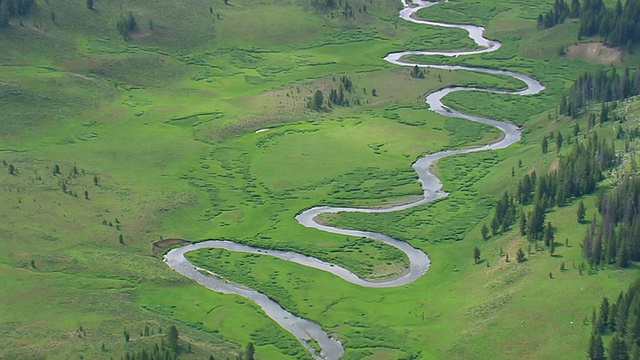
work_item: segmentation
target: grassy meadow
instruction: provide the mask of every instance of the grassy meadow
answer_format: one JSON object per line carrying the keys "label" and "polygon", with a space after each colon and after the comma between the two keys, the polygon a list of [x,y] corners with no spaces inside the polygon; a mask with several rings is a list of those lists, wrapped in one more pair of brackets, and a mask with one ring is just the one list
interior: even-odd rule
{"label": "grassy meadow", "polygon": [[[315,205],[377,206],[412,201],[422,193],[410,164],[425,153],[486,143],[500,136],[497,130],[480,124],[443,117],[427,111],[423,95],[450,85],[518,89],[522,84],[512,79],[464,71],[428,70],[424,79],[411,78],[409,69],[390,65],[381,59],[390,52],[411,49],[468,49],[474,46],[463,31],[411,24],[397,18],[400,0],[351,0],[353,16],[345,16],[342,6],[321,12],[308,0],[96,1],[91,11],[83,1],[37,0],[35,12],[0,29],[0,213],[3,237],[0,248],[0,358],[116,359],[154,344],[173,324],[179,329],[184,358],[233,359],[252,341],[258,359],[308,359],[311,355],[255,305],[241,297],[214,293],[169,270],[151,244],[162,239],[227,239],[263,247],[292,250],[342,265],[363,277],[381,279],[401,272],[408,260],[394,248],[370,240],[329,234],[297,225],[294,215]],[[554,116],[559,97],[578,75],[599,65],[558,55],[560,47],[575,43],[578,24],[571,22],[543,31],[535,30],[535,17],[550,8],[553,2],[453,0],[419,12],[426,19],[485,25],[487,36],[505,44],[498,52],[468,57],[413,57],[416,61],[502,68],[532,75],[547,87],[542,94],[525,97],[472,92],[451,93],[444,102],[461,111],[514,122],[523,127],[523,140],[504,150],[463,155],[442,160],[435,166],[450,196],[434,203],[391,214],[336,214],[322,220],[345,227],[378,231],[406,241],[428,253],[433,263],[427,274],[412,284],[396,288],[369,289],[350,284],[332,275],[277,259],[218,250],[202,250],[188,254],[191,260],[227,278],[262,291],[295,314],[317,322],[345,345],[344,359],[536,359],[557,357],[559,348],[567,359],[585,357],[592,311],[603,295],[614,297],[638,275],[636,266],[629,270],[606,268],[579,273],[581,242],[588,225],[575,222],[577,201],[547,214],[556,228],[556,254],[531,248],[524,263],[514,262],[517,248],[527,249],[528,241],[515,230],[483,240],[479,228],[490,219],[495,201],[505,189],[514,192],[519,178],[530,171],[545,172],[569,151],[571,144],[542,156],[539,140],[552,131],[570,135],[574,120]],[[316,91],[338,89],[343,75],[353,82],[353,91],[345,93],[351,104],[312,112],[306,105]],[[126,42],[115,28],[119,17],[134,14],[138,26]],[[638,101],[624,107],[630,126],[638,126]],[[586,196],[587,220],[595,214],[595,196]],[[579,141],[587,131],[587,117],[577,119],[582,132],[570,141]],[[626,54],[622,66],[638,66],[639,56]],[[474,265],[472,254],[475,246],[482,250],[482,261]],[[600,185],[610,190],[615,175]],[[605,137],[612,129],[595,127]]]}

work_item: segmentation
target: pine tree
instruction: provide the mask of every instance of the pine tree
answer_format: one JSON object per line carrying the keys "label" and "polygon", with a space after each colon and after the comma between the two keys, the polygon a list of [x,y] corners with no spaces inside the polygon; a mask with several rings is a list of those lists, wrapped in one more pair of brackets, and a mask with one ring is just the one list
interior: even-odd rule
{"label": "pine tree", "polygon": [[603,343],[600,334],[592,333],[589,341],[588,350],[588,358],[591,360],[605,360]]}
{"label": "pine tree", "polygon": [[584,205],[584,202],[581,200],[579,203],[577,211],[577,221],[578,223],[582,223],[585,219],[586,213],[586,209]]}
{"label": "pine tree", "polygon": [[494,216],[492,219],[491,226],[491,230],[493,235],[497,235],[499,233],[500,225],[500,221],[497,216]]}
{"label": "pine tree", "polygon": [[322,110],[324,102],[324,96],[321,90],[317,90],[314,94],[313,98],[311,102],[310,108],[315,111],[319,111]]}
{"label": "pine tree", "polygon": [[481,252],[479,248],[476,246],[474,249],[474,263],[476,263],[480,260],[481,256]]}
{"label": "pine tree", "polygon": [[520,214],[519,226],[520,230],[520,234],[524,236],[527,232],[527,218],[523,210]]}
{"label": "pine tree", "polygon": [[618,334],[614,334],[609,342],[609,346],[607,350],[608,358],[612,360],[628,360],[629,358],[628,348],[626,342],[621,338],[620,338]]}
{"label": "pine tree", "polygon": [[167,335],[167,342],[169,347],[175,351],[177,351],[178,345],[178,341],[179,335],[176,326],[172,325],[171,327],[170,325],[169,331]]}
{"label": "pine tree", "polygon": [[557,152],[559,153],[560,149],[561,150],[564,140],[564,139],[561,132],[558,132],[557,136],[556,137],[556,142]]}
{"label": "pine tree", "polygon": [[486,240],[488,237],[489,231],[486,225],[487,224],[483,224],[481,228],[481,235],[484,240]]}
{"label": "pine tree", "polygon": [[552,244],[554,241],[554,233],[553,228],[550,222],[547,222],[545,227],[544,236],[544,241],[546,246],[553,246]]}
{"label": "pine tree", "polygon": [[244,356],[244,360],[254,360],[255,351],[254,346],[252,342],[249,342],[246,347],[245,349]]}

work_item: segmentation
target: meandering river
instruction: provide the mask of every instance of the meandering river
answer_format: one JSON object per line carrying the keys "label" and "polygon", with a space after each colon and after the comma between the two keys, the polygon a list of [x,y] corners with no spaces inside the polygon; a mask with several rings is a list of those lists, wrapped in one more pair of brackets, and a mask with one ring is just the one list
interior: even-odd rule
{"label": "meandering river", "polygon": [[[422,199],[411,203],[384,208],[313,207],[300,213],[295,217],[302,225],[333,233],[374,239],[395,247],[404,252],[409,259],[409,267],[406,272],[394,278],[375,282],[360,278],[345,268],[294,252],[262,249],[228,241],[210,240],[188,245],[169,251],[165,256],[165,262],[174,270],[216,292],[243,296],[260,306],[268,316],[293,335],[308,349],[315,359],[337,360],[344,354],[344,348],[337,339],[331,337],[315,322],[301,318],[286,311],[277,303],[258,291],[225,281],[207,270],[196,267],[183,256],[187,252],[203,248],[219,248],[237,252],[253,253],[277,257],[282,259],[329,272],[349,282],[365,287],[391,287],[411,283],[426,273],[430,265],[430,260],[424,252],[411,246],[405,242],[394,239],[384,234],[364,231],[343,229],[321,224],[315,221],[316,216],[327,213],[350,212],[376,213],[397,211],[424,204],[447,195],[442,189],[442,183],[430,170],[431,165],[438,160],[451,155],[504,148],[520,140],[520,132],[516,125],[499,121],[461,113],[444,105],[441,100],[447,94],[457,91],[478,91],[519,95],[535,94],[545,89],[539,82],[525,75],[509,71],[476,67],[416,64],[402,59],[408,55],[433,55],[456,56],[479,54],[498,50],[502,46],[500,42],[487,39],[483,36],[484,28],[472,25],[440,23],[417,19],[413,15],[418,11],[438,3],[416,0],[411,3],[402,0],[404,7],[399,16],[410,22],[435,26],[459,28],[467,31],[470,37],[479,47],[473,50],[444,52],[434,51],[406,51],[389,54],[383,59],[396,65],[455,70],[463,70],[510,76],[522,81],[524,86],[521,90],[514,91],[461,87],[451,87],[442,89],[427,96],[426,100],[430,110],[442,115],[479,122],[495,126],[503,132],[504,136],[499,140],[483,146],[439,152],[421,157],[412,166],[416,171],[424,192]],[[321,346],[321,351],[318,355],[309,343],[312,338]]]}

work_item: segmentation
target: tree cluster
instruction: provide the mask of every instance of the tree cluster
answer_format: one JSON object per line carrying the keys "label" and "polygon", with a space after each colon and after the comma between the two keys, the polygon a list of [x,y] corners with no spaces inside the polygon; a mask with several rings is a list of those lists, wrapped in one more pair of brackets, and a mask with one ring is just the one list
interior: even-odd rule
{"label": "tree cluster", "polygon": [[411,77],[416,78],[424,78],[425,76],[425,71],[416,65],[412,68],[412,69],[410,73]]}
{"label": "tree cluster", "polygon": [[[594,102],[607,102],[625,99],[632,96],[640,95],[640,71],[634,71],[633,77],[627,67],[620,75],[614,67],[608,72],[603,69],[595,73],[586,72],[580,76],[570,89],[568,98],[564,95],[562,96],[558,113],[576,118],[586,106]],[[601,123],[609,119],[601,117]]]}
{"label": "tree cluster", "polygon": [[581,4],[579,0],[572,0],[570,7],[565,0],[556,0],[552,9],[546,13],[538,15],[537,28],[542,29],[549,28],[564,22],[568,18],[580,18],[580,26],[578,37],[600,35],[605,42],[617,46],[626,46],[629,50],[640,41],[640,0],[627,0],[623,6],[621,0],[618,0],[613,8],[607,8],[602,0],[586,0]]}
{"label": "tree cluster", "polygon": [[556,0],[552,9],[545,13],[538,15],[537,24],[538,29],[544,29],[552,27],[558,24],[564,23],[567,18],[578,18],[580,15],[580,4],[579,0],[571,0],[571,7],[563,0]]}
{"label": "tree cluster", "polygon": [[630,261],[640,261],[640,177],[626,177],[623,182],[610,193],[600,199],[598,209],[602,217],[602,222],[596,232],[594,220],[587,231],[582,246],[583,255],[588,259],[591,265],[614,264],[624,269],[629,266]]}
{"label": "tree cluster", "polygon": [[[608,298],[604,297],[598,311],[594,309],[592,317],[592,331],[587,350],[588,358],[593,360],[616,359],[637,359],[640,355],[640,280],[636,280],[629,288],[625,294],[623,290],[619,295],[616,301],[610,304]],[[605,350],[602,339],[602,335],[610,335],[609,345],[607,349],[605,358]]]}
{"label": "tree cluster", "polygon": [[608,43],[617,46],[627,46],[629,49],[640,41],[640,0],[627,0],[623,6],[620,0],[618,0],[613,8],[608,8],[604,5],[603,0],[585,0],[582,7],[580,16],[581,24],[578,37],[587,36],[599,35]]}
{"label": "tree cluster", "polygon": [[129,36],[131,32],[137,29],[137,23],[135,17],[130,11],[126,17],[121,17],[117,22],[116,26],[119,33],[120,33],[124,40],[129,40]]}
{"label": "tree cluster", "polygon": [[[507,231],[518,220],[521,235],[527,235],[530,241],[538,241],[543,240],[545,245],[553,249],[554,245],[553,225],[546,221],[546,212],[551,207],[565,205],[569,200],[595,191],[597,183],[603,179],[603,171],[614,166],[616,160],[613,145],[603,140],[599,140],[595,133],[584,142],[576,142],[569,154],[561,160],[557,170],[538,176],[535,171],[529,174],[525,174],[518,183],[516,194],[512,196],[507,192],[496,202],[494,215],[490,224],[491,230],[494,235]],[[483,238],[487,236],[488,230],[485,225],[481,231]],[[523,208],[527,205],[533,205],[531,210],[527,214]]]}
{"label": "tree cluster", "polygon": [[7,26],[10,19],[15,17],[28,15],[35,7],[35,0],[0,0],[0,27]]}
{"label": "tree cluster", "polygon": [[506,192],[505,191],[503,195],[496,203],[494,217],[492,218],[491,225],[491,230],[493,235],[506,231],[515,223],[516,219],[516,205],[513,197]]}
{"label": "tree cluster", "polygon": [[[354,93],[355,89],[353,82],[347,75],[339,77],[339,85],[338,89],[332,88],[329,92],[329,96],[326,104],[329,108],[335,105],[348,107],[353,104],[360,105],[360,100],[357,98],[350,100],[347,95]],[[319,88],[307,102],[307,108],[308,108],[314,111],[322,111],[329,110],[325,106],[325,95]],[[374,88],[372,91],[372,96],[376,96]],[[336,81],[335,77],[333,81]],[[365,90],[364,89],[366,95],[366,88]]]}
{"label": "tree cluster", "polygon": [[349,107],[351,102],[345,97],[345,90],[349,93],[353,92],[353,84],[351,80],[348,76],[340,76],[340,82],[339,89],[331,89],[330,91],[329,100],[330,104]]}

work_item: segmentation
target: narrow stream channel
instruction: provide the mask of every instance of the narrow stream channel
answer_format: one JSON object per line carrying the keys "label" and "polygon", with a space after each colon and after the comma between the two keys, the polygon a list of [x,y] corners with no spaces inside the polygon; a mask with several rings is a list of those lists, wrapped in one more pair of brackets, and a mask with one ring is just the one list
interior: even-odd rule
{"label": "narrow stream channel", "polygon": [[[277,303],[258,291],[223,280],[207,270],[196,267],[183,256],[187,252],[203,248],[218,248],[239,252],[252,253],[272,256],[328,272],[357,285],[369,287],[392,287],[411,283],[426,273],[430,265],[430,260],[424,252],[411,246],[407,243],[380,233],[344,229],[320,224],[315,221],[316,216],[327,213],[352,212],[381,213],[397,211],[424,204],[447,195],[442,189],[442,183],[429,169],[434,162],[445,157],[459,154],[504,148],[520,140],[520,132],[517,126],[504,122],[461,113],[444,105],[441,100],[447,94],[457,91],[479,91],[504,94],[525,95],[537,94],[545,88],[537,81],[523,74],[502,70],[484,68],[460,66],[417,64],[402,60],[405,55],[434,55],[455,56],[479,54],[498,50],[501,46],[500,42],[487,39],[483,36],[484,28],[473,25],[451,24],[434,22],[417,19],[412,16],[418,11],[438,3],[416,0],[411,3],[402,0],[404,7],[399,16],[403,19],[414,23],[445,27],[459,28],[467,31],[470,37],[479,46],[476,50],[443,52],[433,51],[406,51],[388,54],[383,60],[401,66],[405,66],[454,70],[463,70],[510,76],[523,82],[524,86],[522,90],[512,91],[462,87],[451,87],[442,89],[427,96],[426,100],[430,110],[442,115],[493,125],[505,134],[500,140],[483,146],[440,152],[424,156],[416,161],[412,166],[417,173],[424,192],[422,199],[411,203],[384,208],[313,207],[300,213],[295,217],[302,225],[333,233],[374,239],[398,248],[406,254],[410,265],[406,272],[395,278],[374,282],[363,279],[346,269],[305,255],[293,252],[262,249],[228,241],[210,240],[188,245],[169,251],[163,260],[174,270],[216,292],[227,294],[236,294],[251,300],[263,309],[268,316],[296,337],[310,352],[315,359],[337,360],[345,353],[341,343],[327,334],[317,323],[294,315],[286,311]],[[322,349],[318,355],[308,341],[314,339]]]}

